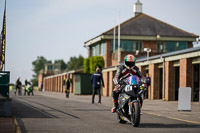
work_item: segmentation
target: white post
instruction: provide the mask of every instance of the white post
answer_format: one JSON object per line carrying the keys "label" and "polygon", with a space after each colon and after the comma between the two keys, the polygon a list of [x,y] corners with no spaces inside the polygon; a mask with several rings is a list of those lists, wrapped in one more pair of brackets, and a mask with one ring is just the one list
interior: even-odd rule
{"label": "white post", "polygon": [[147,53],[147,63],[149,60],[149,54],[151,51],[151,49],[149,48],[144,48],[144,51],[148,52]]}
{"label": "white post", "polygon": [[118,22],[119,20],[118,29],[118,64],[120,64],[120,13],[119,15],[119,19]]}
{"label": "white post", "polygon": [[115,51],[115,24],[114,22],[114,26],[113,39],[113,54]]}

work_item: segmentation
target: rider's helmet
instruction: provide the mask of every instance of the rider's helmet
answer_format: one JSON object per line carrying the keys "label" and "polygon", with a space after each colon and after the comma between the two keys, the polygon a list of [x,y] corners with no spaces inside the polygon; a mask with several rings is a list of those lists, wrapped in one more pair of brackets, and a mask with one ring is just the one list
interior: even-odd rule
{"label": "rider's helmet", "polygon": [[126,55],[124,59],[125,67],[129,69],[133,67],[134,66],[135,66],[136,59],[133,55],[129,54],[127,55]]}

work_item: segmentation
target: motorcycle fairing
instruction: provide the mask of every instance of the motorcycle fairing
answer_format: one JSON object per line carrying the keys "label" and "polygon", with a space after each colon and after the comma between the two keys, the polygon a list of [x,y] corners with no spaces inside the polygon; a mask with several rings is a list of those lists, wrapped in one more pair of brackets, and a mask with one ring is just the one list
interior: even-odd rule
{"label": "motorcycle fairing", "polygon": [[121,94],[118,101],[120,109],[121,108],[123,108],[125,104],[129,101],[130,97],[130,96],[124,93],[122,94]]}
{"label": "motorcycle fairing", "polygon": [[[137,97],[137,90],[138,90],[137,86],[130,85],[126,85],[125,88],[125,93],[131,96],[136,97]],[[127,89],[127,88],[131,88],[132,89]]]}

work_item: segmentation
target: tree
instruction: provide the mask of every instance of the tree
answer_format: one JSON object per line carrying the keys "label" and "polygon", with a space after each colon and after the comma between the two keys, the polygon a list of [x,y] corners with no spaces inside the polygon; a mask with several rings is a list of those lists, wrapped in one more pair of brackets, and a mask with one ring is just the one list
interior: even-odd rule
{"label": "tree", "polygon": [[102,56],[92,56],[92,57],[84,59],[84,73],[94,73],[97,67],[99,67],[101,69],[105,68],[104,67],[104,60]]}
{"label": "tree", "polygon": [[90,73],[90,58],[85,58],[83,62],[83,65],[84,73]]}
{"label": "tree", "polygon": [[70,57],[70,59],[67,64],[67,70],[69,71],[70,70],[74,70],[83,68],[83,63],[84,57],[80,55],[79,56],[78,58],[74,56],[75,57]]}
{"label": "tree", "polygon": [[61,59],[59,60],[55,60],[54,64],[60,64],[61,66],[61,71],[62,71],[66,70],[67,66],[68,65],[64,62],[65,61]]}
{"label": "tree", "polygon": [[34,74],[33,77],[33,79],[31,80],[34,86],[37,86],[38,84],[38,76],[41,70],[44,70],[45,63],[51,63],[51,61],[49,61],[45,58],[42,56],[38,56],[36,60],[32,62]]}

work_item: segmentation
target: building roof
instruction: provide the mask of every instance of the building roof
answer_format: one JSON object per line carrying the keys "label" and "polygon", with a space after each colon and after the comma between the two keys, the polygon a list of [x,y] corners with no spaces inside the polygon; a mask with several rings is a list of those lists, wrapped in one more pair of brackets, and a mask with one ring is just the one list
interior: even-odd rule
{"label": "building roof", "polygon": [[[151,36],[152,40],[156,40],[156,38],[158,35],[162,38],[165,37],[165,40],[169,39],[169,37],[175,38],[175,40],[179,40],[177,39],[182,38],[186,39],[183,41],[191,41],[195,40],[198,36],[192,33],[187,32],[183,30],[171,25],[152,17],[143,13],[129,19],[126,21],[120,24],[120,34],[123,39],[123,36],[129,36],[129,38],[134,36],[137,38],[142,36],[147,38],[141,38],[144,40],[148,40]],[[95,43],[103,39],[112,39],[113,34],[114,30],[114,27],[109,30],[96,37],[89,40],[90,41],[85,42],[85,46],[87,46]],[[118,26],[115,26],[116,30],[116,34],[117,36]]]}
{"label": "building roof", "polygon": [[[128,20],[124,22],[120,25],[120,34],[123,35],[143,36],[156,36],[156,35],[172,37],[198,37],[198,36],[192,33],[187,32],[178,28],[161,21],[157,19],[147,15],[143,13],[142,13],[138,15],[134,17],[133,17]],[[108,31],[102,34],[110,35],[113,35],[113,28]]]}
{"label": "building roof", "polygon": [[[171,52],[163,54],[156,55],[154,56],[150,56],[149,59],[150,60],[158,59],[162,57],[163,58],[174,56],[186,54],[196,52],[200,52],[200,46],[196,47],[195,47],[182,50]],[[145,56],[141,57],[143,58],[139,58],[135,61],[138,62],[142,62],[147,60],[147,57]],[[200,55],[195,55],[199,57]]]}

